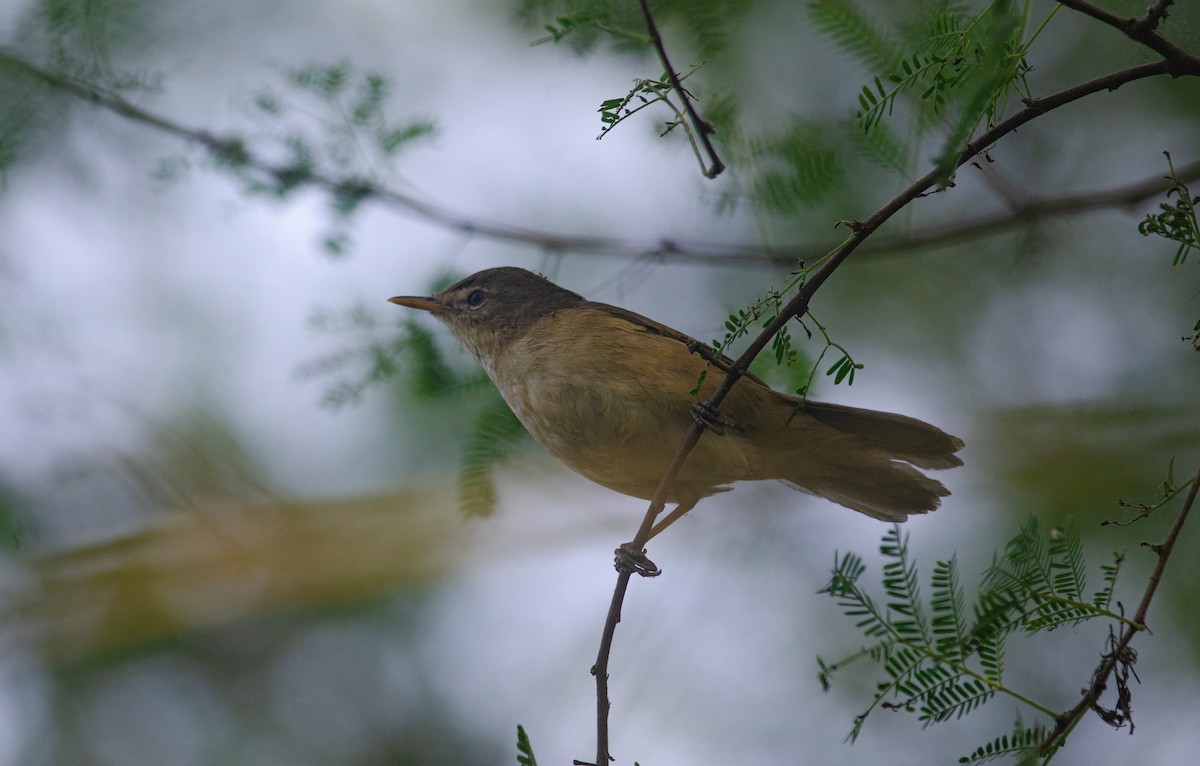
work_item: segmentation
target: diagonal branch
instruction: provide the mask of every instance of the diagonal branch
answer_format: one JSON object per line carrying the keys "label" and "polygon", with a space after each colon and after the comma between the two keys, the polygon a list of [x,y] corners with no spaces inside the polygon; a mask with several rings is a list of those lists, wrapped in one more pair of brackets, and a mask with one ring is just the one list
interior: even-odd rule
{"label": "diagonal branch", "polygon": [[672,87],[679,95],[689,120],[712,163],[705,167],[702,162],[703,174],[708,178],[714,178],[725,169],[725,165],[717,154],[710,137],[714,130],[712,125],[700,117],[688,92],[683,88],[678,75],[672,66],[648,4],[647,0],[640,0],[649,35],[667,72]]}
{"label": "diagonal branch", "polygon": [[1157,32],[1158,25],[1167,15],[1169,6],[1173,4],[1175,0],[1157,0],[1147,11],[1145,16],[1133,18],[1122,18],[1082,0],[1058,0],[1061,5],[1091,17],[1117,29],[1135,41],[1158,53],[1169,66],[1168,72],[1173,76],[1200,73],[1200,58],[1185,51],[1168,41]]}
{"label": "diagonal branch", "polygon": [[[714,413],[754,359],[786,323],[805,313],[815,292],[860,245],[896,213],[934,188],[944,177],[943,170],[935,169],[916,181],[864,221],[851,223],[852,234],[845,243],[829,255],[822,266],[810,276],[788,303],[754,340],[728,370],[721,385],[704,405]],[[657,573],[658,569],[644,558],[644,547],[654,528],[654,523],[664,510],[669,489],[687,457],[701,438],[704,427],[695,421],[689,429],[661,481],[633,540],[618,549],[618,578],[604,630],[604,639],[593,671],[597,686],[597,755],[595,764],[605,766],[609,763],[607,673],[612,634],[619,616],[631,572],[628,561],[639,558],[650,566],[633,571]],[[1167,62],[1159,61],[1122,70],[1092,80],[1045,98],[1026,101],[1026,107],[970,142],[959,155],[953,167],[960,167],[1004,136],[1043,114],[1095,93],[1114,90],[1129,82],[1170,73]]]}
{"label": "diagonal branch", "polygon": [[[347,177],[334,177],[314,170],[301,181],[334,194],[350,194],[359,198],[370,198],[449,230],[493,240],[525,244],[547,252],[643,258],[709,265],[758,263],[785,266],[817,260],[835,248],[837,243],[795,243],[771,247],[748,243],[691,242],[665,238],[640,242],[602,236],[581,236],[496,223],[469,216],[373,182]],[[1170,188],[1159,174],[1138,182],[1105,190],[1044,198],[1031,198],[1006,210],[930,227],[862,246],[860,256],[897,255],[990,235],[1022,223],[1106,208],[1129,208]],[[270,178],[280,178],[295,170],[289,166],[267,161],[251,152],[234,137],[186,125],[136,105],[100,87],[39,68],[0,52],[0,62],[80,99],[104,108],[122,117],[199,145],[219,159],[236,151],[239,162]],[[1176,175],[1185,182],[1200,179],[1200,160],[1180,167]]]}

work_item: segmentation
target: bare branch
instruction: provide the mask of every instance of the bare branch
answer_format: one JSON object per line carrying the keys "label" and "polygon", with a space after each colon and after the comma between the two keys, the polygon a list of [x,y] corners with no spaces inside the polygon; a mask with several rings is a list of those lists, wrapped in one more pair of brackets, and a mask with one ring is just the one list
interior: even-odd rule
{"label": "bare branch", "polygon": [[648,4],[647,0],[639,0],[650,37],[666,70],[673,89],[679,94],[688,118],[711,161],[707,167],[702,164],[702,172],[708,178],[714,178],[725,169],[725,165],[716,152],[710,137],[714,130],[712,125],[700,117],[689,94],[683,87],[675,70],[672,66]]}
{"label": "bare branch", "polygon": [[[1055,726],[1039,746],[1039,754],[1045,756],[1061,746],[1066,737],[1088,711],[1096,708],[1099,700],[1107,687],[1108,680],[1120,664],[1132,664],[1128,658],[1132,657],[1129,647],[1132,640],[1140,631],[1126,625],[1111,650],[1103,655],[1102,661],[1093,673],[1092,680],[1077,704],[1056,719]],[[1200,485],[1200,469],[1190,481],[1191,487],[1170,529],[1162,543],[1151,547],[1159,558],[1132,621],[1144,627],[1149,609],[1159,585],[1168,560],[1186,520],[1195,503]]]}
{"label": "bare branch", "polygon": [[1098,20],[1121,31],[1133,40],[1149,48],[1162,56],[1168,67],[1168,71],[1173,77],[1200,74],[1200,58],[1185,51],[1169,42],[1156,31],[1159,24],[1167,15],[1168,8],[1175,0],[1158,0],[1148,10],[1145,16],[1134,18],[1122,18],[1081,0],[1059,0],[1060,4]]}
{"label": "bare branch", "polygon": [[[670,239],[640,242],[609,237],[572,235],[484,221],[373,182],[313,172],[300,181],[335,194],[353,189],[357,197],[373,199],[447,229],[492,240],[521,243],[548,252],[640,258],[707,265],[737,264],[792,265],[802,261],[813,262],[838,246],[835,242],[794,243],[765,248],[762,244],[693,242]],[[1157,175],[1132,184],[1099,191],[1044,198],[1030,198],[1003,211],[965,219],[874,242],[861,248],[860,257],[903,254],[990,235],[1015,226],[1048,218],[1107,208],[1128,208],[1162,193],[1169,186]],[[39,68],[0,52],[0,62],[18,69],[51,86],[124,117],[201,146],[217,157],[227,155],[238,142],[233,138],[183,124],[139,106],[100,87]],[[265,161],[244,147],[239,147],[239,160],[246,166],[275,179],[288,171],[286,167]],[[1200,180],[1200,160],[1181,167],[1176,175],[1183,181]]]}

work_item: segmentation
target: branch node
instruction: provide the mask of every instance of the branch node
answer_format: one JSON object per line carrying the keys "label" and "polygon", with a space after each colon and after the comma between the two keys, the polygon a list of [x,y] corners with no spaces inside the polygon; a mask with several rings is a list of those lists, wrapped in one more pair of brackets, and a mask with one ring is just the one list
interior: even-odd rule
{"label": "branch node", "polygon": [[689,340],[686,347],[690,353],[699,355],[706,361],[724,372],[728,373],[731,368],[728,360],[714,352],[711,348],[704,344],[694,340]]}

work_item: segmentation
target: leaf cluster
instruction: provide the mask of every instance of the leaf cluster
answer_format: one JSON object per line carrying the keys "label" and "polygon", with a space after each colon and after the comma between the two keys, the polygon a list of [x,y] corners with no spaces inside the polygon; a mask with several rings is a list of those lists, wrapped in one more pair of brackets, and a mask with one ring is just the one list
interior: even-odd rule
{"label": "leaf cluster", "polygon": [[783,214],[793,213],[798,207],[811,207],[827,199],[828,195],[844,181],[845,164],[830,140],[830,131],[827,126],[815,122],[797,119],[779,133],[754,139],[749,142],[749,162],[753,169],[752,195],[755,201],[768,211]]}
{"label": "leaf cluster", "polygon": [[[668,106],[675,118],[666,123],[661,135],[665,135],[685,121],[683,113],[670,97],[672,87],[668,73],[664,71],[657,79],[635,78],[633,87],[622,97],[603,100],[598,110],[601,118],[602,128],[597,140],[604,138],[607,133],[627,118],[647,107],[660,102]],[[696,72],[704,64],[701,63],[679,77],[682,82]]]}
{"label": "leaf cluster", "polygon": [[[834,385],[838,385],[845,381],[848,386],[853,386],[856,371],[863,369],[865,365],[855,361],[850,352],[842,345],[833,341],[827,330],[816,318],[810,310],[806,316],[814,324],[824,340],[824,345],[812,367],[808,381],[795,392],[805,398],[811,389],[816,371],[828,353],[832,350],[837,351],[840,355],[836,360],[826,371],[825,376],[834,378]],[[805,325],[806,332],[812,336]]]}
{"label": "leaf cluster", "polygon": [[[1100,618],[1138,628],[1110,609],[1123,556],[1115,554],[1112,563],[1100,566],[1100,587],[1087,594],[1087,570],[1078,531],[1055,529],[1045,535],[1032,517],[984,572],[974,602],[968,603],[956,557],[936,562],[929,578],[930,597],[922,596],[921,577],[909,550],[908,539],[895,524],[884,536],[879,550],[885,559],[882,574],[882,598],[871,595],[861,582],[867,569],[861,557],[853,553],[836,556],[830,582],[820,591],[833,597],[871,643],[853,655],[832,665],[819,659],[821,681],[827,688],[834,672],[850,662],[866,657],[882,668],[886,677],[877,683],[874,698],[867,710],[856,718],[847,739],[854,741],[868,716],[876,707],[916,713],[925,726],[965,716],[1001,693],[1053,720],[1054,711],[1005,685],[1006,641],[1015,634],[1026,635]],[[1014,732],[982,746],[962,762],[979,762],[1028,749],[1040,742],[1041,724],[1028,728],[1019,722]]]}
{"label": "leaf cluster", "polygon": [[999,736],[977,748],[969,755],[959,759],[959,764],[981,764],[990,763],[1003,759],[1016,759],[1023,764],[1035,762],[1038,758],[1038,751],[1049,730],[1043,725],[1025,726],[1018,715],[1011,733]]}
{"label": "leaf cluster", "polygon": [[1148,215],[1138,226],[1138,231],[1144,236],[1155,235],[1178,244],[1172,263],[1177,266],[1183,264],[1191,250],[1200,248],[1200,224],[1197,220],[1196,208],[1200,203],[1200,196],[1193,196],[1187,184],[1178,177],[1169,154],[1167,158],[1170,168],[1170,173],[1166,178],[1172,182],[1167,192],[1168,201],[1160,204],[1160,212]]}
{"label": "leaf cluster", "polygon": [[1150,516],[1191,486],[1193,479],[1180,484],[1176,482],[1174,471],[1175,458],[1173,456],[1168,462],[1167,475],[1159,487],[1160,495],[1158,501],[1152,504],[1130,502],[1122,499],[1117,502],[1120,507],[1131,509],[1137,513],[1134,517],[1122,521],[1106,520],[1101,522],[1101,526],[1113,525],[1120,526],[1127,526]]}
{"label": "leaf cluster", "polygon": [[310,327],[328,333],[353,333],[371,337],[351,347],[309,362],[298,370],[299,375],[306,378],[338,376],[322,395],[322,404],[336,408],[358,403],[371,388],[403,379],[411,395],[421,400],[449,402],[458,407],[473,409],[475,413],[469,433],[465,437],[458,478],[460,507],[467,516],[487,516],[494,511],[496,500],[494,473],[496,467],[520,448],[525,442],[525,430],[484,373],[476,368],[469,372],[458,371],[446,359],[436,334],[416,320],[405,320],[398,328],[380,321],[376,313],[360,305],[341,312],[321,311],[310,317]]}
{"label": "leaf cluster", "polygon": [[[642,54],[650,42],[638,2],[611,0],[522,0],[518,15],[527,26],[547,31],[549,35],[533,42],[538,43],[567,41],[579,52],[588,52],[603,42],[613,42],[620,50]],[[731,29],[749,4],[742,0],[707,0],[700,2],[685,0],[655,0],[651,7],[659,27],[670,26],[684,36],[687,49],[700,58],[710,58],[728,47],[731,37]]]}
{"label": "leaf cluster", "polygon": [[[726,354],[734,343],[760,326],[765,329],[777,317],[783,306],[783,292],[773,290],[747,307],[738,309],[727,316],[724,325],[726,332],[723,338],[712,340],[710,346],[715,356]],[[807,376],[809,366],[799,349],[795,347],[789,330],[785,325],[772,339],[772,355],[777,368],[792,369],[803,369]],[[752,366],[752,372],[759,374],[766,372],[763,361],[766,357],[760,356]],[[707,367],[701,374],[690,394],[694,396],[698,394],[707,374]]]}
{"label": "leaf cluster", "polygon": [[[402,150],[434,133],[434,123],[424,118],[394,123],[386,114],[391,84],[382,74],[358,71],[346,61],[329,64],[315,64],[282,70],[283,87],[262,87],[250,99],[249,110],[260,125],[257,135],[231,138],[213,155],[217,165],[236,175],[248,193],[284,199],[319,177],[341,179],[331,186],[331,229],[321,241],[329,255],[343,255],[350,245],[349,224],[363,200],[368,199],[394,169],[394,163]],[[268,173],[248,162],[252,155],[270,163]]]}
{"label": "leaf cluster", "polygon": [[820,0],[809,5],[813,23],[835,44],[874,73],[869,83],[861,88],[855,123],[864,135],[858,144],[880,165],[902,171],[907,163],[902,144],[884,123],[903,101],[912,112],[918,137],[936,128],[945,136],[934,162],[948,183],[960,153],[981,125],[993,127],[1013,91],[1025,97],[1029,90],[1023,78],[1030,67],[1024,58],[1032,39],[1024,41],[1028,9],[1019,13],[1011,0],[992,0],[982,12],[972,15],[966,3],[942,0],[916,20],[898,25],[899,33],[883,31],[850,0]]}
{"label": "leaf cluster", "polygon": [[[1138,226],[1138,232],[1145,236],[1155,235],[1176,243],[1177,247],[1172,262],[1176,266],[1183,265],[1192,249],[1200,249],[1200,223],[1197,218],[1197,208],[1200,204],[1200,196],[1194,196],[1187,185],[1177,174],[1169,153],[1167,157],[1170,173],[1167,178],[1172,183],[1167,192],[1168,201],[1160,204],[1160,212],[1149,214]],[[1194,326],[1190,335],[1182,337],[1195,351],[1200,351],[1200,319]]]}
{"label": "leaf cluster", "polygon": [[[805,317],[815,325],[825,344],[814,361],[796,344],[789,325],[784,324],[771,339],[771,356],[760,355],[751,363],[751,372],[765,379],[780,378],[777,370],[785,370],[786,386],[801,397],[806,397],[811,390],[818,370],[829,351],[837,351],[840,355],[826,370],[825,377],[832,377],[835,386],[844,382],[853,386],[856,372],[864,368],[844,346],[832,340],[827,330],[809,311]],[[726,332],[723,338],[712,340],[710,346],[715,355],[727,354],[735,343],[754,329],[769,327],[783,309],[785,293],[800,286],[813,266],[793,272],[783,290],[773,290],[746,307],[738,309],[727,316],[724,325]],[[707,376],[707,367],[702,372],[690,394],[696,396]],[[797,321],[809,340],[813,338],[813,333],[803,319]]]}

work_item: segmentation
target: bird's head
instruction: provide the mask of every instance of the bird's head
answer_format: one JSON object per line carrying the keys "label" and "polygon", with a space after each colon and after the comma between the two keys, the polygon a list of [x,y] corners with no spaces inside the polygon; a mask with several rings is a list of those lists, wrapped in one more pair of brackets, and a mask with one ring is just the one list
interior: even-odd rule
{"label": "bird's head", "polygon": [[390,298],[391,303],[428,312],[448,327],[473,356],[487,367],[491,357],[520,337],[537,321],[553,313],[586,302],[581,296],[556,285],[540,275],[516,267],[499,267],[478,272],[429,297],[401,296]]}

